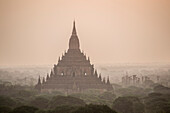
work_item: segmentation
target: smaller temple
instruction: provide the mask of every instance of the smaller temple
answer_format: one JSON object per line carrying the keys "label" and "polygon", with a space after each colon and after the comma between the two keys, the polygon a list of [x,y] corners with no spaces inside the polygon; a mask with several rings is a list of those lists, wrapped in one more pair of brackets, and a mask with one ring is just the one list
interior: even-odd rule
{"label": "smaller temple", "polygon": [[151,81],[150,78],[147,76],[143,76],[139,77],[136,75],[129,76],[127,72],[126,71],[126,75],[122,77],[122,85],[127,86],[131,86],[132,85],[136,86],[139,85],[143,85],[147,84],[152,83],[152,79]]}
{"label": "smaller temple", "polygon": [[75,25],[75,20],[73,24],[73,29],[72,34],[69,41],[69,49],[62,54],[62,57],[58,59],[58,63],[54,65],[49,75],[48,73],[45,80],[45,78],[42,79],[42,83],[39,76],[37,85],[34,87],[42,92],[47,92],[58,91],[70,93],[77,92],[83,92],[88,90],[92,90],[107,91],[113,90],[112,86],[110,83],[109,76],[106,81],[104,77],[102,80],[101,74],[99,74],[98,75],[97,70],[94,69],[94,65],[90,63],[90,59],[89,57],[87,58],[83,51],[80,50],[80,46],[79,39],[77,35],[77,33]]}

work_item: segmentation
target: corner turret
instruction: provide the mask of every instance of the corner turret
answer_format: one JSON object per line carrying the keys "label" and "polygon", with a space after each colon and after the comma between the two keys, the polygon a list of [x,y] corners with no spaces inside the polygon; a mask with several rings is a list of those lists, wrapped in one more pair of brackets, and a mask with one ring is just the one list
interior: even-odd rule
{"label": "corner turret", "polygon": [[35,89],[38,89],[36,90],[41,91],[41,80],[39,75],[37,86],[36,84]]}

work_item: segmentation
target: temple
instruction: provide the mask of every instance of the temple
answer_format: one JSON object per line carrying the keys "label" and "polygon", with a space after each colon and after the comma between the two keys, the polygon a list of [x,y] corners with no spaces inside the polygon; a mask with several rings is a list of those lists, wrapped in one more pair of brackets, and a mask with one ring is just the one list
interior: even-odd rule
{"label": "temple", "polygon": [[74,20],[72,34],[69,41],[69,49],[63,54],[61,58],[59,57],[57,66],[56,63],[52,69],[50,74],[47,74],[47,77],[45,78],[41,81],[39,76],[37,86],[36,84],[35,88],[42,92],[46,92],[59,91],[71,93],[74,92],[83,92],[89,90],[93,90],[106,91],[111,90],[113,89],[111,84],[110,83],[109,78],[108,76],[107,81],[104,77],[102,80],[101,74],[98,74],[94,67],[95,66],[90,63],[90,57],[86,58],[86,55],[80,50],[80,46],[79,39],[77,35],[75,24],[75,22]]}

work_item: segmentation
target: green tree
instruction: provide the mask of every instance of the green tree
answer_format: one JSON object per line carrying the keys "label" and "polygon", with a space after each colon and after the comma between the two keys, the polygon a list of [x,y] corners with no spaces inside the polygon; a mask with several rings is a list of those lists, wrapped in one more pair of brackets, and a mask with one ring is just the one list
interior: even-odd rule
{"label": "green tree", "polygon": [[114,108],[117,112],[122,113],[144,113],[144,106],[137,97],[120,97],[116,99],[113,103],[113,110]]}
{"label": "green tree", "polygon": [[35,113],[38,109],[38,108],[30,106],[21,106],[19,107],[18,107],[14,109],[13,110],[11,113]]}
{"label": "green tree", "polygon": [[57,97],[53,97],[49,103],[48,108],[54,109],[55,108],[58,106],[68,105],[69,106],[84,106],[86,103],[82,100],[81,99],[69,96],[55,96]]}
{"label": "green tree", "polygon": [[146,113],[170,113],[170,94],[153,93],[150,93],[146,98],[145,96],[144,102],[146,110]]}
{"label": "green tree", "polygon": [[71,113],[77,109],[78,108],[80,107],[76,106],[70,106],[66,105],[68,106],[58,106],[51,112],[54,113]]}
{"label": "green tree", "polygon": [[12,111],[12,108],[7,106],[0,106],[0,113],[8,113]]}
{"label": "green tree", "polygon": [[30,105],[34,106],[40,109],[46,109],[48,105],[49,100],[43,97],[38,97],[36,98],[30,102]]}
{"label": "green tree", "polygon": [[0,96],[0,106],[4,106],[15,107],[16,106],[16,102],[11,98],[6,96]]}
{"label": "green tree", "polygon": [[71,113],[118,113],[114,111],[107,106],[105,105],[95,105],[89,104],[91,105],[87,105],[83,107],[80,107],[76,110]]}
{"label": "green tree", "polygon": [[154,92],[165,94],[170,94],[170,88],[160,85],[156,86],[153,88]]}

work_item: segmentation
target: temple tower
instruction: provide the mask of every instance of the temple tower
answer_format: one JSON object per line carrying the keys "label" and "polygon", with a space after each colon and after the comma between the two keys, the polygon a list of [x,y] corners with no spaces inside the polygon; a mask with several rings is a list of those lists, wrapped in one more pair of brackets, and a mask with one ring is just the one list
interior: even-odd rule
{"label": "temple tower", "polygon": [[41,89],[41,92],[44,92],[49,91],[47,92],[56,91],[63,91],[68,93],[77,91],[80,92],[92,89],[98,90],[105,91],[109,89],[110,91],[112,88],[112,87],[109,80],[109,78],[106,83],[106,81],[102,81],[101,74],[98,76],[97,70],[94,69],[94,65],[90,63],[90,57],[86,58],[86,54],[80,50],[80,45],[79,38],[78,38],[75,24],[75,20],[73,23],[73,28],[71,36],[69,40],[69,49],[62,54],[62,57],[59,57],[58,62],[59,63],[55,64],[51,71],[50,75],[50,77],[48,73],[46,79],[44,77],[42,84],[38,83]]}

